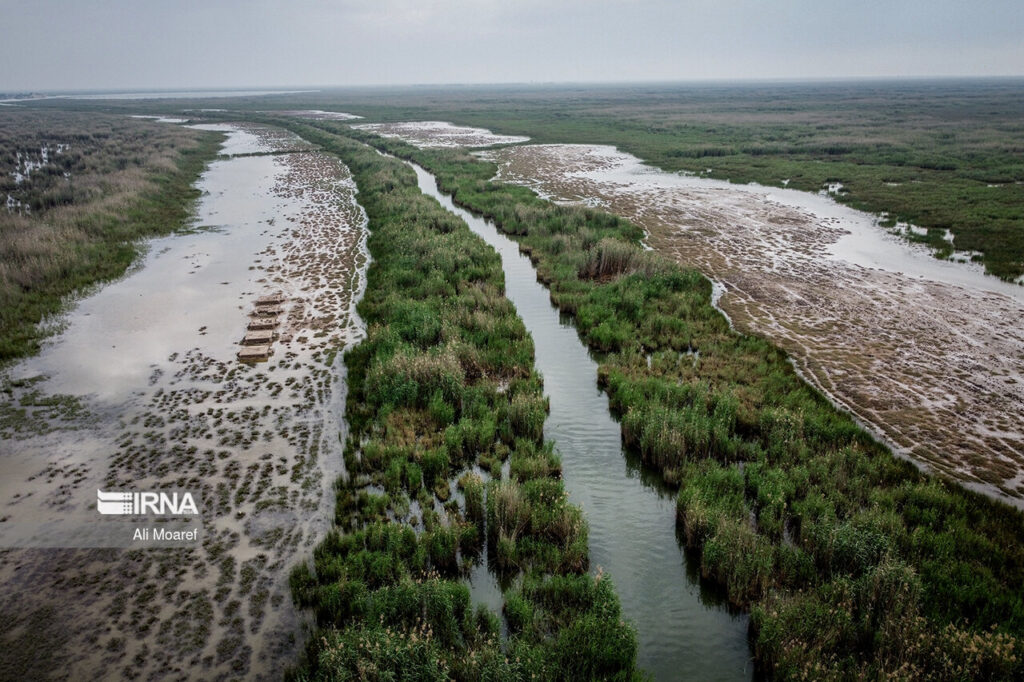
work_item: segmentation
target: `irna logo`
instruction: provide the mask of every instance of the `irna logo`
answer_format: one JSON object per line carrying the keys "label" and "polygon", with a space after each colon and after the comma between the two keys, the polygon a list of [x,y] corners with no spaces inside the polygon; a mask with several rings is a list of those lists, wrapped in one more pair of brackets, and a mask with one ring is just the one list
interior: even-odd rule
{"label": "irna logo", "polygon": [[101,515],[127,515],[138,516],[150,514],[167,516],[198,515],[198,509],[191,493],[165,492],[105,492],[97,489],[97,509]]}

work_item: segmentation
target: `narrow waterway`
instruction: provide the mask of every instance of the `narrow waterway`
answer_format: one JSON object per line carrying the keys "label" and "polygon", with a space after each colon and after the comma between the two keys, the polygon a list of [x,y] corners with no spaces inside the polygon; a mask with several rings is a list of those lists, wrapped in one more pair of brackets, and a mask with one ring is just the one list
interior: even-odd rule
{"label": "narrow waterway", "polygon": [[612,576],[626,617],[636,625],[639,642],[639,665],[659,680],[748,680],[752,675],[751,655],[747,641],[748,617],[729,612],[714,594],[700,584],[694,569],[690,569],[676,534],[674,498],[655,475],[648,475],[622,450],[619,426],[610,415],[607,396],[597,388],[597,365],[579,339],[574,328],[550,302],[547,290],[538,282],[531,261],[520,254],[516,243],[498,232],[494,225],[460,208],[437,189],[434,176],[414,165],[420,189],[458,216],[501,255],[506,284],[506,296],[513,302],[535,342],[537,367],[542,374],[551,410],[545,426],[546,437],[555,442],[562,459],[564,483],[572,501],[584,508],[590,527],[590,555],[592,571],[601,568]]}
{"label": "narrow waterway", "polygon": [[966,485],[1024,509],[1024,326],[1024,288],[985,275],[970,253],[957,252],[951,261],[941,261],[897,233],[922,232],[909,224],[890,231],[878,225],[878,217],[836,202],[842,187],[832,183],[818,194],[681,175],[652,168],[635,157],[605,145],[515,145],[480,153],[498,165],[497,180],[524,185],[555,202],[596,206],[634,222],[646,231],[645,245],[687,267],[696,267],[716,283],[716,301],[739,332],[762,335],[786,350],[803,376],[892,447],[894,452],[928,468],[951,475]]}

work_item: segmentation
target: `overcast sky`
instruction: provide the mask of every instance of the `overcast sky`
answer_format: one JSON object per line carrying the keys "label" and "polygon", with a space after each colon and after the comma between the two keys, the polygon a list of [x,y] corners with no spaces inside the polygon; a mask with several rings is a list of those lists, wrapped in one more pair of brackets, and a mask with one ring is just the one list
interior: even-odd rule
{"label": "overcast sky", "polygon": [[964,75],[1024,75],[1024,0],[290,0],[0,0],[0,90],[163,88],[449,83],[795,78]]}

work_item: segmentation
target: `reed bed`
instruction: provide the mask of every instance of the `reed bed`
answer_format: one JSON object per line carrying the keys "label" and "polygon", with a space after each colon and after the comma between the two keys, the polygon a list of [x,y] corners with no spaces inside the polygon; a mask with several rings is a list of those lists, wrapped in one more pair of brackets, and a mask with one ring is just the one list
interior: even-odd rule
{"label": "reed bed", "polygon": [[123,274],[140,253],[139,240],[168,233],[186,225],[198,193],[192,185],[218,148],[222,135],[124,117],[4,108],[0,109],[0,196],[7,204],[0,211],[0,362],[35,353],[48,330],[41,322],[61,311],[67,298]]}
{"label": "reed bed", "polygon": [[[413,172],[406,165],[353,141],[290,121],[294,131],[339,156],[353,171],[369,219],[371,263],[366,294],[358,309],[368,328],[367,338],[345,355],[349,393],[345,412],[350,428],[345,454],[346,474],[336,484],[335,527],[315,550],[312,561],[298,566],[290,576],[296,600],[314,612],[318,631],[310,639],[306,660],[290,676],[296,680],[375,679],[475,680],[486,679],[635,679],[636,633],[621,618],[618,600],[608,576],[588,574],[587,527],[581,511],[566,500],[557,457],[542,435],[547,408],[533,364],[533,343],[503,292],[504,283],[499,257],[461,221],[419,192]],[[472,604],[464,578],[486,556],[506,593],[502,615]],[[501,617],[508,623],[508,637],[501,638]]]}
{"label": "reed bed", "polygon": [[[1018,679],[1024,675],[1024,517],[1015,510],[899,460],[797,376],[783,353],[763,339],[734,333],[710,302],[710,283],[697,272],[663,262],[646,271],[632,266],[642,258],[639,228],[604,212],[543,202],[527,189],[490,181],[496,167],[458,150],[425,150],[355,132],[350,134],[429,169],[457,203],[491,219],[530,255],[555,304],[572,315],[582,340],[603,354],[598,377],[621,421],[624,441],[678,490],[677,515],[681,536],[697,553],[701,575],[723,586],[731,603],[750,610],[755,659],[762,672],[779,679],[854,679],[884,677],[911,679]],[[515,613],[530,611],[516,603]]]}

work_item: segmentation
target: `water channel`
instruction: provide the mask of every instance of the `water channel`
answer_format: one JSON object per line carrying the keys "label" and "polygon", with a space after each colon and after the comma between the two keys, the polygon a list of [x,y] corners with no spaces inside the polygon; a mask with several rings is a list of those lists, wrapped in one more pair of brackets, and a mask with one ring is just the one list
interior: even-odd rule
{"label": "water channel", "polygon": [[676,533],[674,498],[655,473],[645,472],[638,461],[622,451],[619,425],[610,414],[607,396],[597,388],[597,363],[581,343],[573,326],[550,302],[547,290],[536,281],[536,273],[528,258],[520,254],[516,243],[502,234],[491,223],[459,207],[437,189],[434,175],[414,165],[420,189],[459,217],[501,255],[507,296],[514,304],[535,342],[537,369],[542,373],[551,411],[545,425],[545,437],[554,441],[562,459],[564,483],[572,501],[582,507],[588,520],[591,567],[610,573],[620,597],[624,614],[637,627],[639,643],[638,665],[659,680],[724,680],[751,679],[753,668],[747,638],[748,616],[730,612],[713,591],[701,585],[694,567],[688,563]]}

